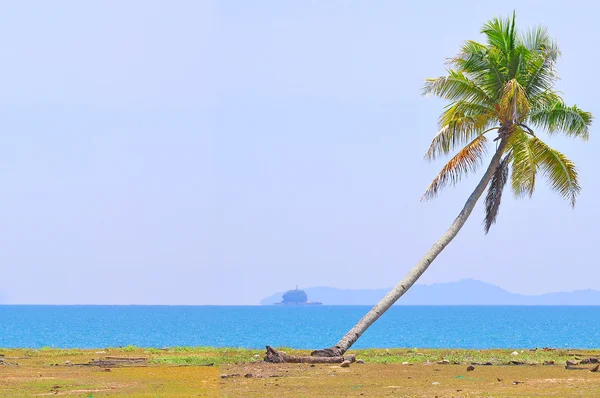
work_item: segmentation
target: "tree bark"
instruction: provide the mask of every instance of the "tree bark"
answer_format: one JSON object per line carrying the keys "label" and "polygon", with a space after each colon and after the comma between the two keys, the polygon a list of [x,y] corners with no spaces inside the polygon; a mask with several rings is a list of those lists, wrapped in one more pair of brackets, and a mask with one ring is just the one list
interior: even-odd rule
{"label": "tree bark", "polygon": [[266,346],[267,351],[264,360],[265,362],[278,363],[313,363],[311,364],[320,363],[341,363],[345,361],[354,362],[356,357],[353,355],[329,357],[303,356],[295,356],[289,355],[283,352],[274,350],[271,346]]}
{"label": "tree bark", "polygon": [[507,135],[499,134],[501,139],[486,171],[478,184],[466,202],[463,208],[447,231],[396,286],[378,303],[333,347],[314,351],[310,355],[318,357],[340,357],[356,342],[358,338],[414,284],[434,260],[459,232],[465,223],[486,188],[499,165],[502,156],[507,143]]}

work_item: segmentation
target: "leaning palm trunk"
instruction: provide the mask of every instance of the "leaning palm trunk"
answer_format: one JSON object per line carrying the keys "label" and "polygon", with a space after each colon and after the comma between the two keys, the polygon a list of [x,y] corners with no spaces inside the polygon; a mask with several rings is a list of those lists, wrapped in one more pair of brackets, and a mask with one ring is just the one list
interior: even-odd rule
{"label": "leaning palm trunk", "polygon": [[405,294],[427,269],[434,260],[453,239],[463,226],[498,168],[507,142],[507,138],[502,138],[485,173],[465,204],[463,208],[447,231],[432,247],[399,283],[364,316],[335,346],[326,349],[313,351],[311,356],[330,357],[338,357],[343,355],[371,325],[401,297]]}

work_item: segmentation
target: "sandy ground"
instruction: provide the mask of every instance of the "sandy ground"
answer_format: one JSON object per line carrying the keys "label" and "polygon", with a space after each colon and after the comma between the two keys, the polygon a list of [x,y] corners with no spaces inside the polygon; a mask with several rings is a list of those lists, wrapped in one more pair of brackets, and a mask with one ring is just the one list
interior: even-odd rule
{"label": "sandy ground", "polygon": [[[418,353],[406,349],[362,351],[366,364],[352,364],[347,369],[337,365],[273,364],[263,363],[257,350],[186,348],[182,350],[110,349],[110,352],[87,350],[3,350],[5,355],[0,366],[0,397],[64,396],[93,398],[111,396],[138,397],[396,397],[600,397],[600,372],[590,372],[593,364],[578,365],[579,370],[566,370],[564,363],[565,358],[583,358],[592,354],[597,356],[600,352],[567,351],[563,352],[522,352],[519,356],[538,365],[500,365],[513,357],[499,350],[477,351],[456,351],[424,350]],[[106,368],[97,366],[76,366],[107,355],[115,355],[135,357],[144,356],[148,358],[147,366]],[[473,371],[467,371],[468,364],[436,364],[433,359],[442,355],[455,355],[455,359],[472,360],[473,356],[498,360],[491,366],[475,365]],[[179,366],[188,360],[210,363],[215,362],[213,366]],[[412,365],[380,362],[402,360],[408,355],[412,355]],[[556,359],[556,365],[541,365],[551,357]],[[425,358],[432,359],[427,366]]]}
{"label": "sandy ground", "polygon": [[288,364],[284,365],[262,364],[263,363],[221,367],[224,374],[240,374],[222,379],[220,383],[222,396],[227,397],[405,397],[589,397],[600,397],[600,373],[593,373],[588,370],[566,370],[563,365],[545,366],[475,366],[474,371],[467,371],[467,365],[416,365],[354,364],[347,368],[329,365]]}

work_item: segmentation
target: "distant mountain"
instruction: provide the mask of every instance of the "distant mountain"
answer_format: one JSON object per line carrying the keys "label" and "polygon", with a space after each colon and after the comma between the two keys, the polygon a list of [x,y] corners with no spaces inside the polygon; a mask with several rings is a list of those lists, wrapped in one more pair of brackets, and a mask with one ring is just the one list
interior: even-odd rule
{"label": "distant mountain", "polygon": [[[494,285],[470,279],[465,279],[457,282],[443,283],[428,285],[414,285],[395,305],[600,305],[600,291],[592,290],[581,290],[570,292],[559,292],[532,296],[512,293]],[[374,305],[392,288],[378,289],[362,289],[358,290],[323,287],[304,288],[309,300],[321,302],[325,305]],[[260,301],[260,305],[271,305],[282,300],[282,291]]]}

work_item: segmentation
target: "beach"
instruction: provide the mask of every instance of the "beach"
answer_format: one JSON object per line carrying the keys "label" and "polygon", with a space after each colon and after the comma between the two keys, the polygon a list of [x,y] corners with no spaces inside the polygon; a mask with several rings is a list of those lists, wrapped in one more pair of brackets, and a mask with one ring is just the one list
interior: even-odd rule
{"label": "beach", "polygon": [[[88,349],[0,349],[0,397],[59,396],[99,397],[103,396],[158,397],[220,396],[227,397],[328,397],[365,396],[455,397],[478,396],[509,397],[523,396],[538,397],[598,396],[600,389],[600,372],[591,372],[600,356],[600,350],[525,349],[479,350],[406,348],[350,350],[358,361],[346,367],[336,364],[272,364],[263,361],[264,351],[233,348],[179,347],[160,349],[129,346],[120,348]],[[307,355],[309,351],[280,348],[292,355]],[[565,367],[566,361],[573,361],[569,369]]]}

